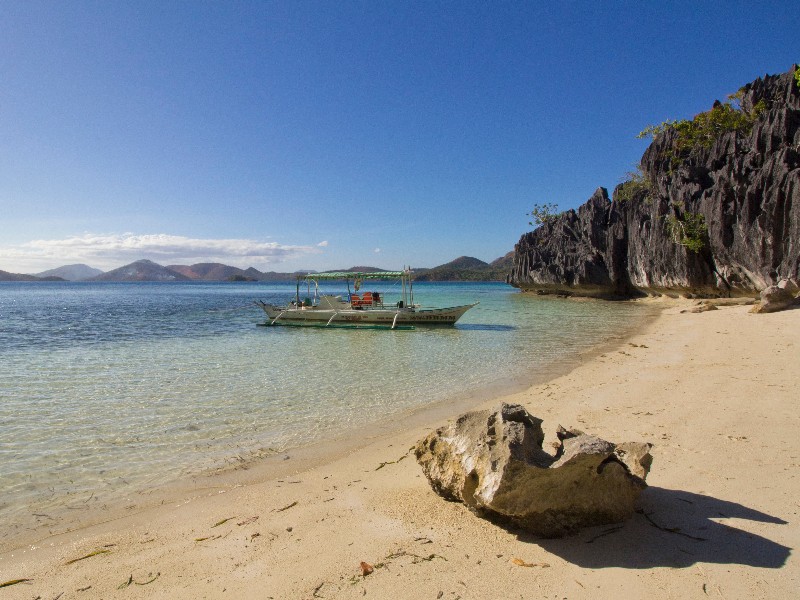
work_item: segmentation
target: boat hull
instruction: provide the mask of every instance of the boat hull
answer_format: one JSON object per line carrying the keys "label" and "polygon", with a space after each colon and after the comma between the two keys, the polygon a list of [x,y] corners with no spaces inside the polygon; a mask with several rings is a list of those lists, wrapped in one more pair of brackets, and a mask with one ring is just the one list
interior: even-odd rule
{"label": "boat hull", "polygon": [[300,324],[318,325],[323,324],[340,325],[344,324],[359,325],[382,325],[390,327],[394,325],[454,325],[474,304],[443,308],[395,308],[335,309],[315,307],[282,307],[260,302],[259,306],[264,310],[271,324],[282,321]]}

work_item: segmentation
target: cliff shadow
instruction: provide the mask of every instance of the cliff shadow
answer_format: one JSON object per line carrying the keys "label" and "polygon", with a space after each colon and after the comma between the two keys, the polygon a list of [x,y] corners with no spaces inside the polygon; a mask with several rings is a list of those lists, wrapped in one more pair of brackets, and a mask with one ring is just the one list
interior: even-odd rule
{"label": "cliff shadow", "polygon": [[685,491],[650,487],[641,494],[640,509],[625,523],[590,528],[574,536],[558,539],[544,539],[514,531],[521,541],[537,544],[546,550],[576,565],[587,568],[618,567],[636,569],[659,567],[684,568],[700,563],[735,564],[772,569],[784,567],[792,549],[760,536],[717,521],[714,519],[738,519],[783,525],[786,521],[739,504]]}

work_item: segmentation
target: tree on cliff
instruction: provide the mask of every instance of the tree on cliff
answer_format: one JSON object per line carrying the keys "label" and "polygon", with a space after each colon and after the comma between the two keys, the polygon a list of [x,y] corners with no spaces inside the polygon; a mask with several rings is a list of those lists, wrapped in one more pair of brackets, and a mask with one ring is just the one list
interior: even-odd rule
{"label": "tree on cliff", "polygon": [[540,204],[536,203],[533,207],[532,211],[528,214],[532,219],[528,224],[535,227],[552,222],[562,214],[558,209],[558,205],[554,203],[546,203]]}

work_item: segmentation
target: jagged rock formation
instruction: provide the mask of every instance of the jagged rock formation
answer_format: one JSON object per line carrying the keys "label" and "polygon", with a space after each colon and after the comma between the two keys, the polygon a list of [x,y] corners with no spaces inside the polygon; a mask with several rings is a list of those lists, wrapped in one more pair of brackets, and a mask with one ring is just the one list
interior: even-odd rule
{"label": "jagged rock formation", "polygon": [[416,445],[415,454],[433,489],[447,499],[463,502],[480,515],[523,528],[543,537],[559,537],[589,526],[619,522],[632,515],[651,465],[650,444],[628,443],[617,445],[578,431],[558,430],[560,444],[554,457],[542,449],[544,434],[541,427],[541,420],[529,414],[523,406],[503,403],[497,410],[474,411],[463,415],[453,424],[434,431]]}
{"label": "jagged rock formation", "polygon": [[[677,132],[669,128],[655,139],[643,155],[641,169],[649,188],[622,194],[625,183],[616,188],[613,203],[602,187],[577,211],[570,210],[522,237],[515,248],[514,265],[507,282],[523,289],[545,293],[560,293],[599,296],[629,296],[644,293],[678,292],[709,296],[752,295],[784,278],[800,281],[800,90],[794,76],[795,65],[790,73],[763,77],[741,88],[741,108],[749,112],[763,99],[766,109],[757,117],[749,133],[730,131],[720,133],[709,147],[698,147],[676,162]],[[691,215],[701,215],[707,227],[700,251],[693,251],[677,242],[668,222],[684,222]]]}

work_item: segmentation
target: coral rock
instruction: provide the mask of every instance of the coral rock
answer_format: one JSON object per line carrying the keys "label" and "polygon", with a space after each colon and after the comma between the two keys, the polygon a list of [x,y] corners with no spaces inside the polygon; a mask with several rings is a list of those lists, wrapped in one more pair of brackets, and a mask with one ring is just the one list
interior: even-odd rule
{"label": "coral rock", "polygon": [[526,529],[542,537],[560,537],[584,527],[623,521],[633,513],[651,464],[650,444],[630,443],[617,445],[578,431],[558,430],[560,444],[554,457],[543,450],[542,420],[531,415],[520,405],[502,404],[497,410],[471,412],[463,415],[453,424],[434,431],[416,445],[415,454],[433,489],[444,498],[463,502],[481,516]]}

